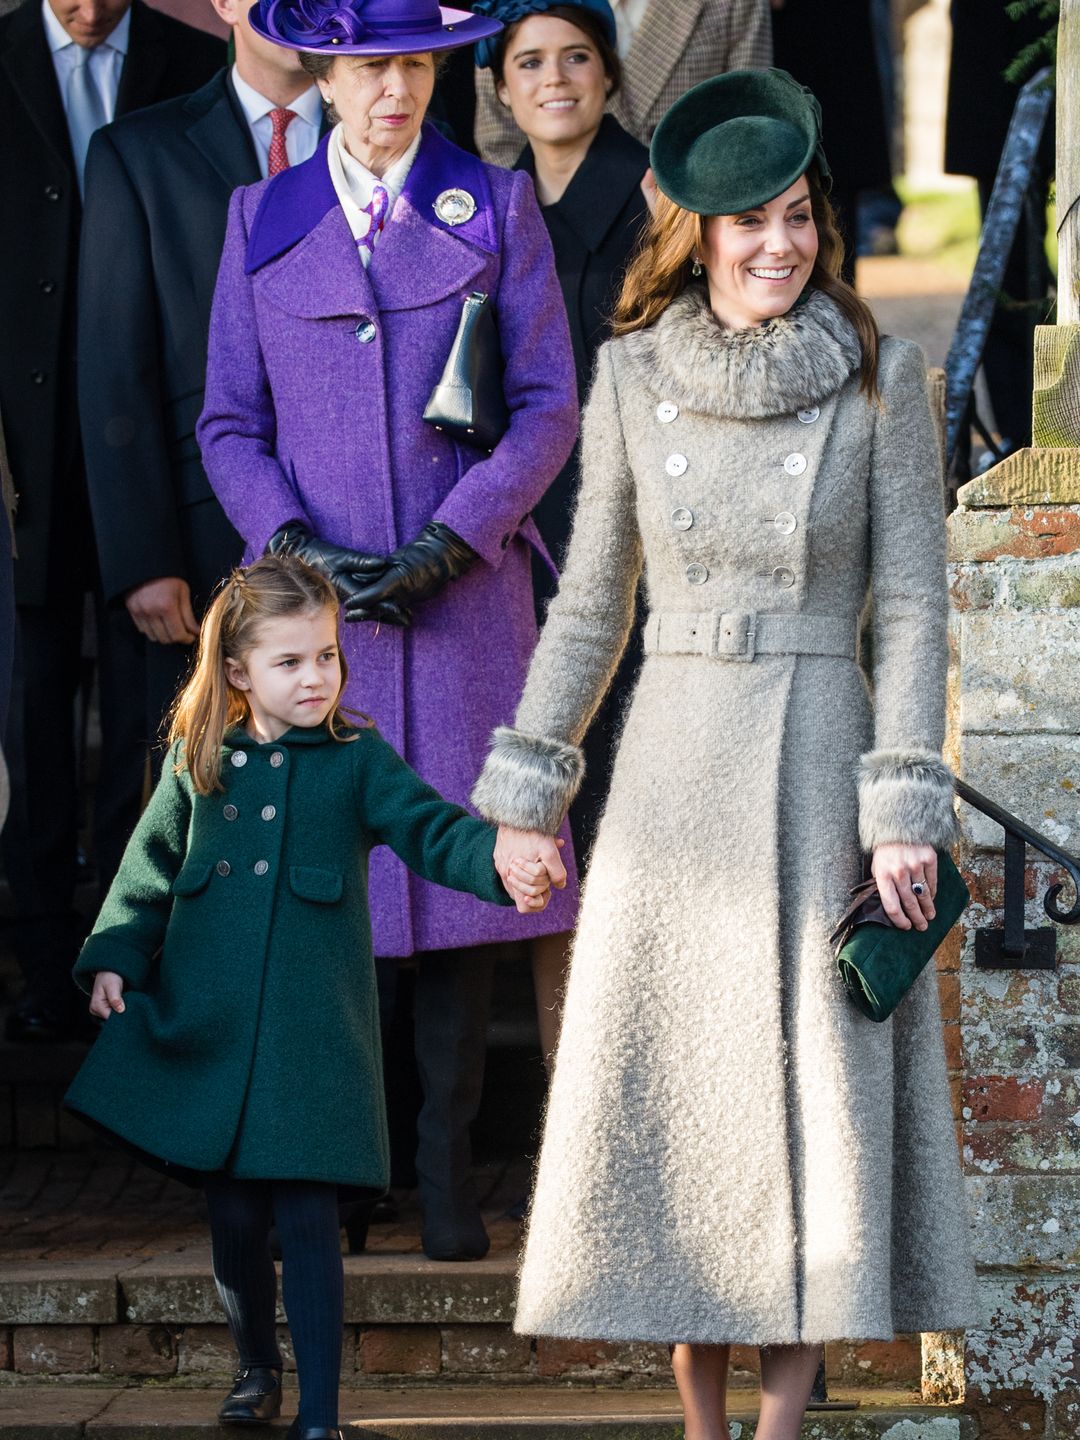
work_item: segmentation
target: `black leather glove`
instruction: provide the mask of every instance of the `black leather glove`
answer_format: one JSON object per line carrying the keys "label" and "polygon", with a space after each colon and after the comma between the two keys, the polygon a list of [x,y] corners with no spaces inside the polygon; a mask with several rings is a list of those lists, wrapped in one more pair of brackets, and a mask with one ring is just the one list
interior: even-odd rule
{"label": "black leather glove", "polygon": [[[289,521],[271,537],[267,547],[268,554],[293,554],[329,580],[344,603],[369,587],[374,579],[385,573],[389,562],[387,557],[336,545],[318,538],[301,521]],[[404,625],[409,623],[410,617],[396,604],[376,606],[370,616],[355,617]]]}
{"label": "black leather glove", "polygon": [[407,608],[436,596],[447,583],[465,574],[477,558],[476,552],[462,539],[441,522],[429,522],[416,540],[392,552],[388,557],[385,573],[363,586],[345,602],[346,620],[380,618],[376,612],[379,607],[390,605]]}

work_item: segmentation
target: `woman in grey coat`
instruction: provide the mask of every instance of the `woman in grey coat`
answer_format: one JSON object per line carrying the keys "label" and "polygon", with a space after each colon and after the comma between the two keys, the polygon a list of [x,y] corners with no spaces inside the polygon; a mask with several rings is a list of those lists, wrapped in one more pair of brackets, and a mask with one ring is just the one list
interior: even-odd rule
{"label": "woman in grey coat", "polygon": [[[817,103],[782,71],[728,74],[693,90],[664,118],[651,152],[661,196],[648,243],[626,279],[613,339],[601,349],[583,428],[583,478],[568,559],[512,729],[499,730],[473,799],[502,828],[496,863],[534,853],[558,873],[554,836],[582,774],[580,743],[625,646],[643,569],[649,602],[644,664],[623,731],[583,899],[521,1277],[516,1327],[529,1334],[671,1342],[690,1440],[723,1440],[727,1345],[762,1346],[761,1440],[795,1438],[824,1341],[963,1327],[973,1317],[973,1279],[933,967],[929,967],[891,1020],[875,1026],[848,1003],[827,941],[868,856],[895,924],[923,928],[933,912],[937,854],[954,836],[951,775],[942,760],[947,606],[940,460],[918,347],[879,335],[868,310],[838,277],[842,247],[828,207]],[[859,619],[873,602],[872,698],[858,662]]]}

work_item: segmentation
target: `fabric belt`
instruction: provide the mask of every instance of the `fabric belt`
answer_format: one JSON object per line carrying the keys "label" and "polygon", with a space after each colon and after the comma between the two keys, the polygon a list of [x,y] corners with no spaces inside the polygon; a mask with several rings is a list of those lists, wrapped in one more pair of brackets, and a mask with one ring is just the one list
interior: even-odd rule
{"label": "fabric belt", "polygon": [[858,623],[855,618],[801,613],[722,612],[714,610],[696,613],[654,612],[649,615],[644,628],[644,649],[646,654],[689,654],[739,662],[750,662],[758,655],[801,654],[855,659],[858,652]]}

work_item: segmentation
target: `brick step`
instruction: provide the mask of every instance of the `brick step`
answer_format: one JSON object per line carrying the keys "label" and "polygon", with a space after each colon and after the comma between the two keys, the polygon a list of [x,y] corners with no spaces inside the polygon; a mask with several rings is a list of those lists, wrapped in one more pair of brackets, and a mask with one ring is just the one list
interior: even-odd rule
{"label": "brick step", "polygon": [[[343,1432],[360,1440],[470,1440],[484,1436],[506,1440],[681,1440],[682,1430],[676,1393],[594,1389],[586,1391],[441,1387],[437,1390],[385,1389],[342,1394]],[[140,1388],[26,1386],[0,1387],[0,1440],[209,1440],[235,1440],[235,1427],[220,1427],[214,1418],[219,1395]],[[918,1405],[908,1395],[849,1392],[844,1398],[856,1408],[811,1412],[801,1430],[806,1440],[978,1440],[977,1421],[956,1408]],[[737,1397],[729,1409],[732,1440],[752,1440],[755,1430],[756,1396]],[[295,1412],[295,1396],[287,1393],[283,1420],[258,1432],[272,1440],[283,1440],[287,1420]]]}
{"label": "brick step", "polygon": [[[646,1389],[671,1385],[667,1346],[657,1344],[585,1342],[518,1336],[511,1330],[516,1282],[516,1252],[510,1248],[470,1264],[441,1264],[410,1253],[376,1252],[346,1258],[343,1383],[350,1388],[380,1386],[393,1376],[414,1383],[578,1384],[615,1383]],[[208,1246],[190,1246],[180,1253],[139,1260],[109,1259],[6,1264],[0,1272],[0,1370],[9,1376],[101,1378],[102,1383],[142,1376],[175,1387],[216,1384],[233,1369],[234,1356],[212,1279]],[[827,1348],[827,1375],[834,1384],[920,1387],[921,1351],[918,1337],[898,1337],[894,1342],[836,1343]],[[733,1354],[733,1384],[755,1385],[757,1351],[737,1346]],[[282,1323],[283,1354],[292,1365],[287,1331]]]}

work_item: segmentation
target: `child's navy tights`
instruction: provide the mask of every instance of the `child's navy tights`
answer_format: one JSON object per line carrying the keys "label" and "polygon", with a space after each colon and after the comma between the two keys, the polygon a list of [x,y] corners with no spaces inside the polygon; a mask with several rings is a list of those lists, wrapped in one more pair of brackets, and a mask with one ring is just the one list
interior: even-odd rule
{"label": "child's navy tights", "polygon": [[275,1222],[280,1236],[283,1267],[283,1298],[296,1360],[300,1393],[300,1425],[332,1428],[338,1424],[338,1398],[344,1318],[344,1289],[336,1186],[316,1182],[240,1180],[216,1174],[206,1180],[215,1280],[242,1366],[282,1367],[276,1335],[276,1275],[269,1247],[269,1231]]}

